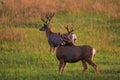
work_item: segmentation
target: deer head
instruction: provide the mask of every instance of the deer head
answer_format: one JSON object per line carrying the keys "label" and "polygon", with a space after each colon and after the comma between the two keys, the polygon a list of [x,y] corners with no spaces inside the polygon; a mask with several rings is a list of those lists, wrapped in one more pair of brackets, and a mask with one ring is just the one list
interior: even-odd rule
{"label": "deer head", "polygon": [[41,18],[41,20],[44,24],[40,29],[40,31],[46,31],[47,28],[48,30],[49,26],[49,25],[54,15],[54,13],[47,13],[46,15]]}
{"label": "deer head", "polygon": [[74,31],[72,27],[70,29],[67,24],[66,26],[64,26],[67,31],[67,33],[61,35],[61,40],[65,42],[65,44],[73,45],[72,40],[72,36],[71,38],[72,34],[73,30]]}

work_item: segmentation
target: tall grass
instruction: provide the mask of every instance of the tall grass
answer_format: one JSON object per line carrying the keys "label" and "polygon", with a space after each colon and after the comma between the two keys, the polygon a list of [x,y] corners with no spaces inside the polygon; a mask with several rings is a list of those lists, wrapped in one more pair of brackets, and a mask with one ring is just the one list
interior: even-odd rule
{"label": "tall grass", "polygon": [[19,26],[23,25],[30,26],[36,26],[37,22],[39,22],[40,17],[46,13],[49,12],[53,12],[57,14],[66,14],[64,13],[72,14],[82,12],[84,11],[90,14],[93,12],[98,12],[103,13],[109,16],[109,17],[113,17],[116,18],[120,17],[119,12],[119,5],[120,1],[118,0],[113,1],[111,0],[103,1],[105,0],[85,0],[87,1],[81,0],[18,0],[20,1],[12,0],[1,0],[0,3],[0,24],[7,26],[13,25],[11,26]]}
{"label": "tall grass", "polygon": [[[99,33],[96,32],[99,31],[99,28],[96,29],[94,26],[94,28],[88,27],[90,28],[83,27],[86,28],[81,30],[83,31],[76,32],[78,39],[77,41],[78,45],[83,44],[89,44],[96,48],[97,50],[96,56],[95,56],[94,60],[99,67],[100,71],[100,73],[99,74],[95,74],[92,67],[90,65],[87,71],[83,75],[81,72],[82,68],[82,64],[80,63],[71,64],[67,64],[64,74],[60,75],[58,72],[58,62],[55,56],[55,54],[50,54],[49,51],[49,47],[46,39],[44,33],[40,32],[39,31],[38,29],[30,28],[21,28],[25,33],[26,37],[21,41],[14,41],[14,40],[10,42],[5,40],[1,43],[0,48],[0,78],[3,80],[16,80],[25,79],[29,80],[38,79],[47,80],[45,79],[54,80],[69,79],[71,80],[76,79],[76,80],[80,79],[85,80],[83,79],[92,80],[105,80],[107,79],[114,80],[112,79],[119,80],[119,75],[120,71],[119,66],[120,68],[119,61],[119,54],[120,50],[118,46],[117,48],[116,44],[119,44],[119,42],[113,44],[113,42],[111,43],[107,43],[107,41],[112,40],[106,36],[104,37],[109,39],[105,39],[102,37],[103,35],[108,33],[109,29],[106,32],[103,27]],[[118,37],[113,38],[116,39],[118,39]],[[100,42],[99,41],[99,40],[104,40]]]}

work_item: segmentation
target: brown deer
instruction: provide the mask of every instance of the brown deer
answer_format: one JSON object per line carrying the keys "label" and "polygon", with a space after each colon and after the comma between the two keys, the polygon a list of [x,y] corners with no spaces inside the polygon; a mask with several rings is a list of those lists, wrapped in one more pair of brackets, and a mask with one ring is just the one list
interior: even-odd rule
{"label": "brown deer", "polygon": [[81,60],[83,65],[83,71],[81,72],[84,72],[87,68],[87,63],[91,65],[92,67],[93,65],[93,67],[97,73],[98,71],[97,65],[93,62],[93,58],[95,54],[96,50],[95,52],[95,49],[88,45],[84,45],[82,46],[61,46],[56,49],[56,56],[59,61],[59,72],[62,73],[63,73],[64,69],[66,65],[66,63],[73,63],[77,62]]}
{"label": "brown deer", "polygon": [[54,15],[54,13],[50,13],[46,14],[41,20],[45,23],[44,24],[41,28],[40,26],[40,31],[45,31],[46,33],[46,37],[47,35],[48,42],[50,46],[50,52],[54,51],[56,47],[63,45],[66,45],[71,44],[72,46],[72,44],[71,40],[67,37],[65,37],[71,35],[71,32],[73,32],[73,30],[69,31],[71,30],[68,30],[68,28],[66,28],[68,31],[69,32],[64,34],[56,33],[52,32],[49,25],[51,20],[52,20],[52,19]]}

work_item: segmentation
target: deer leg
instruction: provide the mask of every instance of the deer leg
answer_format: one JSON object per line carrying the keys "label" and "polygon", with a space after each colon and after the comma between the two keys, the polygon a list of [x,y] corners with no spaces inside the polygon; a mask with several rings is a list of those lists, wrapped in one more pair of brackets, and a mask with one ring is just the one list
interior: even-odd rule
{"label": "deer leg", "polygon": [[66,62],[65,61],[62,67],[62,74],[66,65]]}
{"label": "deer leg", "polygon": [[59,63],[59,72],[61,75],[62,71],[62,67],[64,63],[61,61]]}
{"label": "deer leg", "polygon": [[82,60],[83,69],[82,73],[84,73],[86,71],[87,67],[86,61],[84,60]]}
{"label": "deer leg", "polygon": [[53,47],[52,52],[56,51],[55,50],[55,47]]}
{"label": "deer leg", "polygon": [[50,54],[52,51],[52,47],[50,45]]}
{"label": "deer leg", "polygon": [[65,60],[60,60],[59,65],[59,71],[60,75],[62,72],[63,74],[64,68],[66,64],[64,61]]}
{"label": "deer leg", "polygon": [[96,64],[90,59],[89,59],[85,61],[89,62],[87,63],[90,64],[92,67],[93,65],[93,69],[94,68],[96,73],[98,73],[98,68]]}
{"label": "deer leg", "polygon": [[50,53],[54,52],[55,48],[56,47],[50,46]]}
{"label": "deer leg", "polygon": [[55,47],[54,46],[50,46],[50,53],[51,53],[55,51]]}

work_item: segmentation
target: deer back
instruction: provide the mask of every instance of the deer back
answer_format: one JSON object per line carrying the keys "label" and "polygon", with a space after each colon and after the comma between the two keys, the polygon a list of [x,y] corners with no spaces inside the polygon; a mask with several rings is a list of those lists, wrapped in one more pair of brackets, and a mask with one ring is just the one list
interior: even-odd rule
{"label": "deer back", "polygon": [[93,49],[92,47],[87,45],[82,45],[84,46],[61,46],[57,48],[56,52],[56,56],[58,60],[62,59],[66,61],[67,62],[76,62],[83,59],[88,59],[92,57],[92,53]]}

